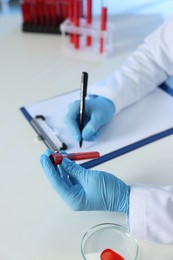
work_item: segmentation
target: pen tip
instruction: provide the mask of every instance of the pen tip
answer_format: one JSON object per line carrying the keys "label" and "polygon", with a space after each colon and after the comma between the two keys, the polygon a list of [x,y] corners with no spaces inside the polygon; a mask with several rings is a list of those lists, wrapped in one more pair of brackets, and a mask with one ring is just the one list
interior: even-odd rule
{"label": "pen tip", "polygon": [[81,149],[82,145],[83,140],[81,139],[79,143],[79,146]]}

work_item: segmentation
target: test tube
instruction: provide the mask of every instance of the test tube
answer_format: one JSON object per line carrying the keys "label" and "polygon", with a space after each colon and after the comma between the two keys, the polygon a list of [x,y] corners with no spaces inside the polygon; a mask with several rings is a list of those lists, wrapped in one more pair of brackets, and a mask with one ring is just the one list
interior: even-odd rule
{"label": "test tube", "polygon": [[[106,6],[104,1],[102,1],[101,12],[100,28],[101,32],[103,32],[107,30],[107,6]],[[100,40],[100,53],[103,53],[104,49],[104,44],[105,44],[103,35],[101,35]]]}
{"label": "test tube", "polygon": [[99,157],[100,157],[100,156],[99,152],[95,151],[91,152],[86,152],[74,153],[62,154],[58,152],[50,155],[49,157],[53,164],[56,165],[61,164],[61,163],[63,159],[64,158],[68,158],[73,161],[82,160],[91,159],[95,159]]}
{"label": "test tube", "polygon": [[[80,25],[80,13],[79,15],[80,9],[80,5],[81,7],[80,2],[82,0],[74,0],[73,12],[74,16],[74,25],[77,27],[81,26]],[[81,48],[80,47],[80,35],[76,33],[75,32],[74,39],[74,47],[77,49]]]}
{"label": "test tube", "polygon": [[[91,25],[92,23],[92,0],[86,0],[86,23],[87,25]],[[86,44],[87,46],[91,46],[92,44],[92,37],[89,35],[87,35],[86,38]]]}

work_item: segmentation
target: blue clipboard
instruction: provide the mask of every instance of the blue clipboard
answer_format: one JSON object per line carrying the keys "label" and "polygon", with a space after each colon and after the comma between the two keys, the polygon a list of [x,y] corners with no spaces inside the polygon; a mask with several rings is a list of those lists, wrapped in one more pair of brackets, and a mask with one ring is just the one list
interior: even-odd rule
{"label": "blue clipboard", "polygon": [[[173,134],[173,127],[170,128],[166,130],[153,135],[149,136],[148,137],[133,143],[129,145],[124,146],[121,148],[107,153],[96,159],[84,162],[85,163],[81,163],[82,166],[88,169],[115,158],[132,151],[137,149],[143,146],[151,143],[167,136]],[[20,109],[24,116],[28,121],[30,123],[32,122],[33,118],[28,111],[26,107],[21,107]],[[165,83],[158,87],[170,95],[173,96],[173,89],[167,85]],[[37,133],[39,135],[40,135],[39,131],[31,124],[34,129]],[[42,140],[45,144],[47,146],[46,140],[42,138]]]}

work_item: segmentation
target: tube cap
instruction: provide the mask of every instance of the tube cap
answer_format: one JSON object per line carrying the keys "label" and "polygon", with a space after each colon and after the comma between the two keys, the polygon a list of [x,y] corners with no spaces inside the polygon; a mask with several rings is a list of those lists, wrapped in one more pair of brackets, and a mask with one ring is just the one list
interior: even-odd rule
{"label": "tube cap", "polygon": [[63,157],[61,153],[54,153],[56,154],[51,154],[49,157],[52,162],[54,165],[61,164]]}
{"label": "tube cap", "polygon": [[108,248],[106,249],[101,253],[100,258],[102,260],[124,260],[124,258],[120,255],[111,249]]}

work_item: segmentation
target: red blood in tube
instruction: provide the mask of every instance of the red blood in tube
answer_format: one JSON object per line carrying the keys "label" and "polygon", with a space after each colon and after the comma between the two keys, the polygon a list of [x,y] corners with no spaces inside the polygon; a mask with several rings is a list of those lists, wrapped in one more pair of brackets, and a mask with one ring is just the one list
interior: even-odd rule
{"label": "red blood in tube", "polygon": [[22,1],[21,3],[21,7],[23,19],[24,23],[26,24],[30,22],[30,9],[29,2],[27,1]]}
{"label": "red blood in tube", "polygon": [[91,24],[92,22],[92,0],[87,0],[87,7],[86,20],[87,24]]}
{"label": "red blood in tube", "polygon": [[[74,12],[73,7],[73,0],[68,0],[68,15],[70,23],[73,23],[74,19],[74,15],[73,10]],[[74,41],[74,36],[71,32],[70,37],[70,42],[73,43]]]}
{"label": "red blood in tube", "polygon": [[[106,31],[107,29],[107,7],[102,7],[101,14],[101,31]],[[102,36],[100,39],[100,53],[103,53],[104,49],[104,40]]]}
{"label": "red blood in tube", "polygon": [[[79,12],[80,8],[80,1],[78,0],[74,0],[73,14],[74,16],[73,15],[74,19],[74,25],[77,27],[81,26],[80,25],[80,16]],[[75,34],[74,37],[74,47],[77,49],[81,48],[80,47],[80,36],[79,34]]]}
{"label": "red blood in tube", "polygon": [[[86,17],[86,22],[89,26],[92,22],[92,0],[87,0],[87,6],[86,10],[87,8]],[[92,37],[89,35],[87,35],[86,38],[86,44],[87,46],[91,46],[92,44]]]}
{"label": "red blood in tube", "polygon": [[61,163],[63,158],[68,158],[73,161],[82,160],[91,159],[95,159],[99,157],[100,157],[100,156],[99,152],[93,151],[95,152],[89,152],[73,153],[63,154],[59,153],[51,154],[49,157],[54,165],[62,164]]}
{"label": "red blood in tube", "polygon": [[73,19],[73,0],[68,0],[68,13],[69,19],[72,23]]}
{"label": "red blood in tube", "polygon": [[107,28],[107,7],[102,7],[101,14],[101,30],[105,31]]}

